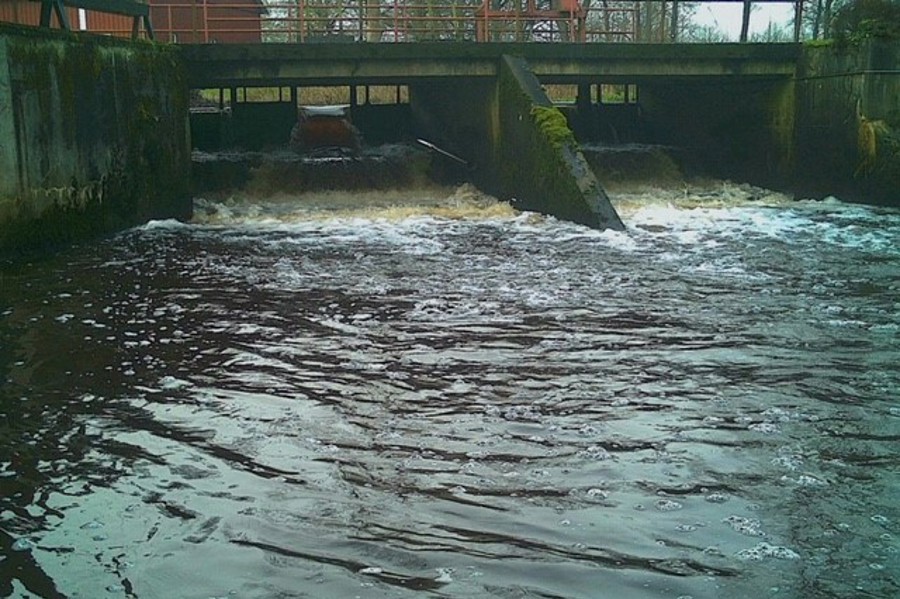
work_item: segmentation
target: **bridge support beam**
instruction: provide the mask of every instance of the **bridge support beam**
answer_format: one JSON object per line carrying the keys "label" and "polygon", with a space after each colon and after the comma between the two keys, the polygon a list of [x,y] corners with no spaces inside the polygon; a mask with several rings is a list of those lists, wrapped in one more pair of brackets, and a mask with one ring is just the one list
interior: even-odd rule
{"label": "bridge support beam", "polygon": [[517,208],[543,213],[599,229],[625,229],[622,222],[580,151],[564,116],[552,104],[524,59],[503,56],[496,79],[473,79],[466,82],[416,84],[410,86],[410,98],[414,118],[420,128],[437,141],[467,158],[475,165],[475,181],[482,189],[502,199],[510,199]]}

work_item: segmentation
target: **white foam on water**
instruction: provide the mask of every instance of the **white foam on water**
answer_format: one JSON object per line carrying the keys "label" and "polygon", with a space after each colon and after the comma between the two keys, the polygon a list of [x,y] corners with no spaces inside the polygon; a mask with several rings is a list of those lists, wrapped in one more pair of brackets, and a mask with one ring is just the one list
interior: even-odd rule
{"label": "white foam on water", "polygon": [[165,219],[161,220],[151,220],[137,228],[140,230],[148,231],[159,230],[174,230],[183,229],[189,227],[190,225],[176,219]]}
{"label": "white foam on water", "polygon": [[252,226],[289,228],[293,226],[309,229],[321,228],[328,229],[342,225],[355,229],[362,223],[396,222],[417,219],[429,220],[508,219],[518,214],[507,204],[480,192],[470,185],[463,185],[454,189],[440,187],[382,191],[333,191],[292,194],[275,194],[260,198],[237,195],[219,201],[202,198],[196,199],[193,223],[203,225]]}
{"label": "white foam on water", "polygon": [[[639,192],[614,195],[613,201],[630,230],[639,236],[663,237],[684,245],[696,245],[709,242],[706,233],[713,232],[720,236],[744,239],[759,236],[789,244],[806,243],[811,237],[834,246],[865,249],[873,252],[898,251],[896,242],[900,232],[900,212],[841,202],[833,198],[827,201],[793,200],[788,196],[747,186],[720,182],[716,184],[686,186],[680,191],[669,189],[646,189]],[[878,226],[862,232],[857,226],[860,220],[878,222]]]}
{"label": "white foam on water", "polygon": [[800,559],[800,555],[791,549],[786,547],[773,545],[765,542],[761,542],[752,548],[746,549],[737,553],[737,558],[748,561],[760,561],[768,558],[784,560],[796,560]]}

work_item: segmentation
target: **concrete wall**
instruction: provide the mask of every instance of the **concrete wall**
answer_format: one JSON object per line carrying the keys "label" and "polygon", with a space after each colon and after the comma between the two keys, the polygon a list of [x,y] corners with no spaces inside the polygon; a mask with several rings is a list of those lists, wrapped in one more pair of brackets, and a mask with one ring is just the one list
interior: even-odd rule
{"label": "concrete wall", "polygon": [[51,245],[107,233],[155,218],[190,217],[189,172],[190,168],[187,93],[182,66],[173,49],[163,46],[0,25],[0,251]]}
{"label": "concrete wall", "polygon": [[798,69],[795,174],[795,188],[811,195],[833,194],[845,199],[900,206],[900,43],[874,40],[860,47],[810,47],[805,49]]}
{"label": "concrete wall", "polygon": [[858,47],[804,46],[798,62],[796,78],[788,81],[651,82],[640,86],[641,125],[648,141],[681,147],[718,175],[792,191],[798,196],[819,197],[832,194],[846,200],[900,206],[900,42],[873,41]]}
{"label": "concrete wall", "polygon": [[475,169],[472,174],[478,184],[491,193],[497,193],[498,187],[490,182],[490,174],[493,170],[495,138],[499,133],[499,108],[496,81],[492,78],[461,78],[457,79],[440,79],[424,83],[409,84],[410,110],[416,135],[468,161]]}
{"label": "concrete wall", "polygon": [[640,86],[641,130],[647,141],[678,147],[709,174],[775,187],[786,187],[791,181],[792,169],[794,118],[794,83],[789,80],[763,81],[753,80],[716,81],[648,83]]}
{"label": "concrete wall", "polygon": [[552,104],[524,60],[507,56],[503,58],[498,80],[499,94],[499,135],[495,136],[495,159],[497,174],[504,189],[517,200],[520,208],[541,212],[599,229],[625,229],[623,224],[581,152],[564,116]]}
{"label": "concrete wall", "polygon": [[446,149],[468,160],[474,166],[473,179],[482,189],[502,199],[512,199],[517,208],[539,212],[600,229],[611,228],[621,230],[624,226],[583,156],[562,113],[553,106],[523,59],[503,56],[496,79],[478,78],[448,82],[410,85],[410,98],[413,116],[423,134]]}

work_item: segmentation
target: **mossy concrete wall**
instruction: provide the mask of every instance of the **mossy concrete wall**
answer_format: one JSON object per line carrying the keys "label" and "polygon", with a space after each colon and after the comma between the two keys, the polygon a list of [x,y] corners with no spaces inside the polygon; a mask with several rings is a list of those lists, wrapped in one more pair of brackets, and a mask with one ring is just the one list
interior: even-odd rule
{"label": "mossy concrete wall", "polygon": [[159,45],[0,25],[0,251],[46,246],[92,237],[158,218],[189,217],[191,210],[189,183],[190,161],[188,118],[188,87],[175,49]]}
{"label": "mossy concrete wall", "polygon": [[794,95],[794,81],[787,79],[765,81],[736,79],[711,81],[664,81],[642,84],[639,91],[643,134],[651,141],[682,148],[711,174],[777,187],[784,187],[790,184],[793,169]]}
{"label": "mossy concrete wall", "polygon": [[473,179],[482,189],[503,199],[512,200],[517,208],[539,212],[599,229],[625,229],[622,222],[583,156],[563,114],[554,107],[523,58],[503,56],[495,79],[481,78],[410,85],[410,96],[413,116],[420,129],[436,143],[468,160],[473,166]]}
{"label": "mossy concrete wall", "polygon": [[805,47],[798,70],[795,175],[797,189],[809,195],[831,194],[847,199],[872,203],[900,206],[900,42],[872,40],[860,46]]}
{"label": "mossy concrete wall", "polygon": [[548,214],[599,229],[625,229],[622,222],[580,150],[563,114],[552,103],[523,59],[505,56],[502,60],[498,78],[499,116],[499,134],[495,138],[494,154],[498,177],[503,187],[518,200],[519,207]]}

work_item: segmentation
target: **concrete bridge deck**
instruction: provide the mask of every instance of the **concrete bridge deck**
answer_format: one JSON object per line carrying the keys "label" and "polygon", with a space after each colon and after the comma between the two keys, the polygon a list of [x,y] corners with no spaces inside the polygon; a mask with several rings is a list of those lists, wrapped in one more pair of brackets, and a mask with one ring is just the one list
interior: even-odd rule
{"label": "concrete bridge deck", "polygon": [[437,42],[381,44],[221,44],[183,45],[181,49],[188,65],[188,84],[194,88],[261,87],[269,86],[406,84],[428,80],[458,77],[496,77],[501,55],[524,57],[535,74],[543,83],[639,83],[652,80],[785,79],[794,77],[801,48],[799,44],[575,44]]}

